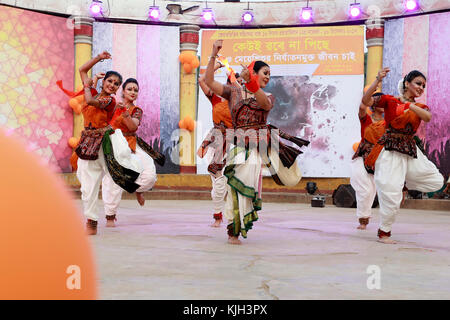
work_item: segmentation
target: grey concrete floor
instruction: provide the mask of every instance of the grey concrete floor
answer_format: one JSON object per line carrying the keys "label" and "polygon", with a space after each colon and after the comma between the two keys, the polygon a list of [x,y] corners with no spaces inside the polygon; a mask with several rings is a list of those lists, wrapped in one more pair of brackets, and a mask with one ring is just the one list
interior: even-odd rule
{"label": "grey concrete floor", "polygon": [[[377,242],[376,234],[379,218],[376,208],[367,231],[356,230],[355,209],[337,208],[333,206],[314,208],[305,204],[263,203],[263,209],[259,214],[260,218],[240,247],[226,244],[227,239],[225,222],[220,228],[211,228],[212,216],[212,203],[208,201],[167,201],[159,200],[147,201],[144,207],[140,207],[135,200],[122,200],[115,228],[104,228],[105,222],[102,214],[99,224],[98,235],[89,237],[96,256],[99,279],[100,299],[245,299],[257,300],[274,299],[450,299],[450,212],[401,209],[393,228],[393,239],[398,240],[398,244],[388,245]],[[367,283],[379,274],[380,289],[369,289]],[[99,200],[98,212],[104,211]],[[370,268],[380,270],[374,275]]]}

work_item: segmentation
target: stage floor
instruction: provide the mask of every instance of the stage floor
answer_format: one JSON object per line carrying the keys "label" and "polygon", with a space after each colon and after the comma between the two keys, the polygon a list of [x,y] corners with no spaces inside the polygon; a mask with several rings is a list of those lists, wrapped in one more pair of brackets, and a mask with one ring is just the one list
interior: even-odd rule
{"label": "stage floor", "polygon": [[[387,245],[376,242],[376,234],[379,218],[377,208],[367,231],[356,230],[355,209],[337,208],[333,206],[314,208],[307,204],[264,203],[258,220],[240,247],[225,243],[227,239],[225,222],[220,228],[211,228],[212,218],[212,203],[208,201],[175,201],[155,200],[147,201],[144,207],[139,207],[136,200],[122,200],[116,228],[104,228],[105,222],[102,213],[97,236],[89,237],[96,255],[100,299],[316,299],[450,299],[450,212],[401,209],[393,229],[393,239],[398,240],[397,245]],[[380,284],[380,289],[368,289],[368,281],[370,286]],[[104,212],[100,200],[98,210]],[[81,208],[81,200],[76,201]]]}

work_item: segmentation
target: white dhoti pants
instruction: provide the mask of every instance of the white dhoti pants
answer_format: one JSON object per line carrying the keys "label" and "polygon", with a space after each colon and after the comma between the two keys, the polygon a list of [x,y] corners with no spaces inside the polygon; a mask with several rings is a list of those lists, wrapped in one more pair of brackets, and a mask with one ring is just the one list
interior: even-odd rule
{"label": "white dhoti pants", "polygon": [[351,175],[350,182],[352,186],[355,191],[357,206],[356,214],[358,218],[367,218],[371,217],[371,208],[376,195],[376,188],[373,174],[369,174],[366,170],[364,166],[364,161],[362,157],[358,157],[352,161],[351,168]]}
{"label": "white dhoti pants", "polygon": [[104,176],[108,177],[112,180],[107,169],[102,148],[99,151],[98,159],[94,160],[84,160],[79,157],[77,164],[78,168],[76,174],[81,186],[80,190],[82,195],[83,211],[86,218],[97,221],[98,220],[98,216],[96,212],[96,207],[100,185]]}
{"label": "white dhoti pants", "polygon": [[225,199],[225,197],[227,193],[227,178],[222,173],[219,177],[215,177],[211,175],[212,186],[211,195],[213,203],[214,211],[214,213],[220,213],[224,211]]}
{"label": "white dhoti pants", "polygon": [[[224,209],[225,201],[225,197],[227,193],[227,178],[223,175],[224,169],[222,171],[217,173],[216,177],[211,173],[210,173],[212,185],[211,196],[213,204],[214,213],[218,214],[219,213],[223,213]],[[216,149],[211,147],[207,151],[206,156],[206,160],[210,163],[213,161]],[[223,156],[226,158],[226,155]]]}
{"label": "white dhoti pants", "polygon": [[[238,179],[244,186],[253,190],[256,194],[257,198],[261,198],[261,166],[262,162],[258,152],[256,149],[251,149],[247,160],[241,164],[237,164],[234,168],[235,173],[234,177]],[[242,229],[245,226],[244,217],[248,214],[254,211],[253,199],[237,192],[237,202]],[[234,216],[234,207],[233,194],[231,186],[227,184],[227,191],[225,213],[225,218],[228,219],[229,223],[233,222]],[[246,152],[242,152],[238,156],[244,156]]]}
{"label": "white dhoti pants", "polygon": [[[134,182],[140,186],[135,192],[142,192],[150,190],[155,184],[157,179],[156,170],[153,159],[146,153],[137,145],[136,148],[136,153],[134,154],[138,159],[143,169],[136,181]],[[109,174],[104,176],[102,183],[102,197],[104,204],[105,211],[105,215],[113,215],[117,213],[117,209],[120,203],[123,190],[121,187],[114,183],[114,182]]]}
{"label": "white dhoti pants", "polygon": [[375,164],[375,183],[377,190],[380,207],[380,214],[381,218],[380,225],[380,229],[385,232],[390,232],[392,225],[395,220],[395,216],[399,209],[402,199],[402,190],[405,182],[408,189],[424,192],[433,192],[439,190],[443,185],[444,179],[434,164],[425,157],[418,147],[417,150],[417,159],[412,157],[395,151],[382,150]]}

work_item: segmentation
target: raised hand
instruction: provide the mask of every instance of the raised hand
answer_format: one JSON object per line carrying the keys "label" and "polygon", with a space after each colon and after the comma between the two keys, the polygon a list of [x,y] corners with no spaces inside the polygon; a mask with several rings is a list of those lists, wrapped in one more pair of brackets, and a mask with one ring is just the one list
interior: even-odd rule
{"label": "raised hand", "polygon": [[103,72],[99,72],[101,73],[98,73],[94,76],[98,79],[103,79],[104,78],[106,74]]}
{"label": "raised hand", "polygon": [[105,51],[101,53],[98,56],[100,60],[109,59],[111,59],[111,54],[109,52]]}
{"label": "raised hand", "polygon": [[223,45],[223,40],[216,40],[213,45],[212,56],[217,56],[217,55],[221,49]]}
{"label": "raised hand", "polygon": [[243,64],[241,64],[241,65],[243,69],[240,74],[241,78],[244,79],[245,82],[250,82],[251,80],[251,76],[247,66]]}
{"label": "raised hand", "polygon": [[382,69],[378,72],[377,79],[378,81],[382,81],[384,77],[385,78],[386,77],[388,72],[390,72],[390,68],[388,67],[386,67]]}

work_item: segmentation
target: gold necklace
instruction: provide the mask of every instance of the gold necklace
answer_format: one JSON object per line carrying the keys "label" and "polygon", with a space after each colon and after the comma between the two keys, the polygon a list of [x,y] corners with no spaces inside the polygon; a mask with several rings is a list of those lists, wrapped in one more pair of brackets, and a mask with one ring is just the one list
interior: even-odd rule
{"label": "gold necklace", "polygon": [[[403,94],[402,99],[409,102],[415,102],[415,100],[411,98],[406,98]],[[402,102],[404,102],[403,100]]]}

